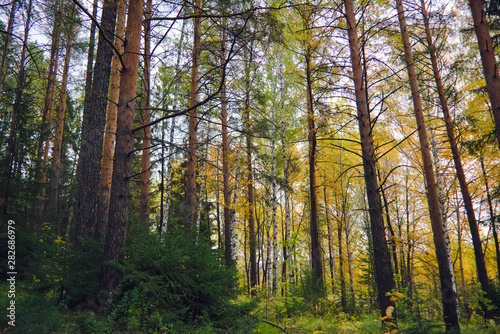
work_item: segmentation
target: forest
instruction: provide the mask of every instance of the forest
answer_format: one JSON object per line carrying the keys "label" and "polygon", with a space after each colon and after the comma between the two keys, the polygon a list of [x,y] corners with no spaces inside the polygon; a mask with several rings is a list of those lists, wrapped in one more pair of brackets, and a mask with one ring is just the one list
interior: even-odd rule
{"label": "forest", "polygon": [[500,52],[500,0],[455,0],[1,0],[0,5],[0,326],[2,333],[340,333],[500,333],[500,79],[497,56]]}

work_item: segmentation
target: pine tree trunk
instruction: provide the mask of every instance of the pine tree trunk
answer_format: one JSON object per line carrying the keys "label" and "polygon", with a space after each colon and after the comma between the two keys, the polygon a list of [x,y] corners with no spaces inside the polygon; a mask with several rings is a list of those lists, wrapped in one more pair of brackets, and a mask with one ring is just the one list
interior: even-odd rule
{"label": "pine tree trunk", "polygon": [[369,111],[366,97],[367,95],[363,81],[363,71],[356,25],[353,0],[347,0],[344,2],[346,11],[345,13],[348,25],[347,29],[349,37],[349,41],[357,108],[358,121],[361,143],[363,162],[364,177],[367,194],[370,222],[373,244],[375,271],[375,280],[377,285],[379,306],[380,306],[381,316],[385,316],[387,309],[393,305],[387,293],[391,291],[395,286],[387,243],[383,217],[382,207],[377,179],[373,140],[371,128]]}
{"label": "pine tree trunk", "polygon": [[[285,223],[285,231],[283,251],[283,272],[282,274],[284,282],[288,282],[288,275],[287,268],[289,264],[290,260],[290,236],[291,232],[290,225],[290,210],[289,187],[289,179],[288,160],[287,151],[286,132],[285,109],[282,102],[281,109],[282,109],[281,120],[281,139],[283,162],[284,178],[284,182],[283,189],[284,187]],[[285,93],[281,92],[281,97],[283,102],[284,94]],[[281,65],[280,68],[281,71]]]}
{"label": "pine tree trunk", "polygon": [[490,99],[492,112],[494,117],[496,137],[500,148],[500,77],[494,48],[491,40],[488,21],[482,0],[469,0],[469,5],[471,9],[475,32],[477,37],[480,54],[482,62],[484,76],[485,76],[488,94]]}
{"label": "pine tree trunk", "polygon": [[[185,199],[185,204],[183,216],[184,224],[184,231],[187,236],[190,236],[193,222],[195,221],[197,204],[196,203],[196,177],[197,155],[197,127],[198,123],[197,114],[197,109],[193,108],[189,113],[188,140],[188,152],[187,175]],[[200,49],[201,31],[201,21],[202,5],[201,0],[196,0],[195,3],[194,37],[193,41],[192,58],[191,87],[190,107],[194,107],[198,102],[198,73]]]}
{"label": "pine tree trunk", "polygon": [[[464,202],[473,243],[478,279],[481,285],[482,290],[486,293],[487,298],[491,300],[489,283],[481,240],[476,218],[471,197],[462,164],[461,157],[459,152],[446,97],[438,65],[437,57],[431,34],[427,12],[424,0],[421,0],[421,8],[426,32],[426,36],[437,90],[445,122],[448,139],[452,153],[456,172]],[[486,319],[491,319],[493,315],[488,309],[486,305],[481,304]]]}
{"label": "pine tree trunk", "polygon": [[[225,262],[228,267],[234,266],[233,258],[232,239],[231,209],[229,172],[229,139],[227,123],[227,98],[225,78],[222,78],[221,95],[221,119],[222,127],[221,131],[222,137],[222,163],[223,185],[224,213],[223,212],[224,220],[224,240]],[[221,37],[221,44],[220,59],[221,67],[225,66],[226,59],[225,44],[225,27],[223,22]]]}
{"label": "pine tree trunk", "polygon": [[10,194],[11,177],[14,175],[17,151],[16,146],[17,146],[18,118],[21,111],[21,107],[23,96],[23,90],[25,82],[26,66],[26,55],[29,35],[29,31],[32,13],[32,0],[29,0],[26,13],[26,21],[24,27],[24,33],[19,65],[13,108],[10,123],[9,136],[7,139],[7,147],[5,153],[6,161],[6,165],[2,179],[2,188],[0,195],[0,207],[4,214],[8,214],[8,201]]}
{"label": "pine tree trunk", "polygon": [[[67,99],[67,87],[69,71],[69,67],[71,56],[71,51],[73,40],[72,32],[69,32],[66,41],[66,47],[60,94],[57,117],[52,160],[52,175],[50,181],[49,211],[52,213],[57,213],[58,209],[58,192],[61,166],[62,144],[66,111]],[[73,2],[73,18],[76,10],[75,4]]]}
{"label": "pine tree trunk", "polygon": [[405,61],[407,68],[413,103],[419,138],[427,190],[427,196],[438,264],[443,308],[443,316],[447,331],[459,331],[458,314],[458,301],[454,276],[451,259],[450,244],[446,228],[445,228],[440,207],[438,191],[433,167],[426,127],[424,119],[423,110],[412,53],[408,30],[407,31],[406,20],[403,7],[402,0],[396,0],[396,7],[398,15],[404,50]]}
{"label": "pine tree trunk", "polygon": [[[150,100],[150,70],[151,56],[150,52],[151,36],[151,27],[150,20],[152,13],[152,0],[147,0],[146,3],[144,27],[144,60],[143,83],[142,106],[142,120],[143,124],[149,123],[151,119]],[[139,218],[141,222],[147,226],[149,225],[150,199],[150,175],[151,177],[150,166],[151,128],[146,126],[143,130],[142,150],[141,163],[142,167],[141,180],[141,185],[140,214]]]}
{"label": "pine tree trunk", "polygon": [[320,286],[323,282],[323,274],[319,236],[317,205],[316,166],[316,135],[314,110],[312,88],[312,78],[311,74],[312,68],[311,62],[312,58],[312,52],[309,45],[306,48],[305,60],[306,66],[305,68],[306,72],[307,103],[308,137],[309,148],[308,152],[309,160],[309,182],[310,204],[310,226],[311,248],[311,266],[312,272],[317,282],[314,283]]}
{"label": "pine tree trunk", "polygon": [[104,0],[101,21],[101,30],[99,34],[99,39],[93,78],[90,108],[84,111],[81,132],[81,144],[77,169],[77,183],[76,196],[72,226],[73,226],[72,240],[76,247],[81,249],[80,237],[88,237],[93,238],[96,230],[97,205],[100,182],[100,174],[104,132],[106,120],[106,109],[108,102],[109,81],[111,72],[111,63],[114,51],[102,35],[105,34],[110,41],[114,41],[114,37],[118,4],[118,0]]}
{"label": "pine tree trunk", "polygon": [[125,244],[128,218],[128,208],[130,197],[130,185],[133,144],[133,130],[135,114],[136,93],[139,65],[139,58],[143,5],[143,0],[129,0],[129,6],[123,60],[124,66],[121,73],[116,139],[110,203],[109,218],[104,245],[103,264],[100,280],[101,291],[99,297],[104,299],[99,301],[106,306],[109,294],[117,285],[121,275],[105,263],[110,260],[121,260],[123,256],[123,248]]}
{"label": "pine tree trunk", "polygon": [[116,138],[117,116],[120,82],[120,75],[122,67],[120,60],[124,48],[123,41],[125,32],[126,0],[118,0],[117,18],[116,27],[116,36],[115,45],[120,54],[113,53],[110,81],[109,102],[108,101],[105,131],[104,135],[103,152],[100,174],[101,178],[100,182],[99,199],[97,203],[97,223],[95,233],[95,239],[101,240],[105,232],[108,220],[110,193],[112,178],[114,147]]}

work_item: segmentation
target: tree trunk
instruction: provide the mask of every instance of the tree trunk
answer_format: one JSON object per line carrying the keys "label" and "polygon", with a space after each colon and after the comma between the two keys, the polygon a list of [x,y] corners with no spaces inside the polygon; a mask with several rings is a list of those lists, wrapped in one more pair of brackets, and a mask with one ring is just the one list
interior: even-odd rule
{"label": "tree trunk", "polygon": [[329,218],[328,210],[326,186],[323,188],[324,192],[325,213],[327,229],[328,237],[328,249],[330,273],[331,285],[332,290],[332,294],[335,295],[335,283],[337,280],[337,271],[334,254],[333,249],[333,236]]}
{"label": "tree trunk", "polygon": [[458,314],[458,302],[455,282],[451,259],[450,244],[446,228],[445,228],[440,207],[439,198],[429,145],[426,127],[424,119],[423,110],[412,53],[410,41],[403,7],[402,0],[396,0],[396,7],[398,15],[404,50],[405,60],[407,67],[415,115],[418,131],[427,190],[427,196],[433,233],[440,278],[444,320],[447,331],[459,331]]}
{"label": "tree trunk", "polygon": [[[71,56],[71,51],[73,40],[72,32],[69,32],[67,36],[66,45],[65,57],[62,78],[57,118],[52,160],[52,175],[50,181],[50,188],[49,209],[51,213],[57,213],[58,209],[58,191],[59,185],[61,164],[62,146],[67,101],[67,86],[69,71],[69,67]],[[75,14],[76,8],[73,2],[72,17],[73,20]]]}
{"label": "tree trunk", "polygon": [[373,244],[375,271],[375,279],[377,286],[380,309],[382,317],[386,316],[386,310],[390,307],[394,305],[387,293],[391,291],[395,286],[386,237],[383,217],[382,206],[379,191],[375,161],[373,140],[371,128],[369,111],[366,97],[367,95],[363,81],[363,71],[356,25],[353,0],[345,0],[345,5],[349,39],[353,78],[355,89],[357,112],[362,152],[364,176],[367,194],[371,231]]}
{"label": "tree trunk", "polygon": [[[231,213],[229,170],[229,139],[227,123],[227,98],[225,78],[220,78],[223,80],[221,88],[221,119],[222,127],[221,131],[222,137],[222,164],[223,184],[224,214],[224,240],[225,262],[228,267],[230,267],[234,265],[233,259]],[[225,21],[223,21],[221,36],[220,67],[224,67],[226,62],[225,41],[226,36],[225,33]]]}
{"label": "tree trunk", "polygon": [[[197,155],[197,127],[198,123],[197,114],[197,109],[193,108],[189,113],[188,144],[188,152],[187,175],[185,200],[185,204],[183,216],[184,224],[184,230],[186,235],[190,236],[193,222],[195,221],[196,213],[196,177]],[[198,72],[200,51],[201,29],[201,21],[202,5],[201,0],[196,0],[195,3],[194,37],[193,42],[192,59],[190,107],[196,106],[198,100]]]}
{"label": "tree trunk", "polygon": [[81,144],[77,169],[77,186],[74,213],[72,240],[76,247],[81,249],[80,237],[94,237],[96,229],[96,217],[97,205],[100,182],[100,174],[104,132],[106,120],[106,109],[108,101],[108,92],[112,58],[114,50],[104,38],[103,33],[110,41],[114,41],[114,37],[118,4],[118,0],[104,0],[102,14],[100,31],[92,87],[90,109],[84,110],[81,133]]}
{"label": "tree trunk", "polygon": [[[487,298],[491,300],[489,283],[481,240],[476,218],[471,197],[462,164],[461,157],[459,152],[446,97],[438,65],[437,57],[431,34],[427,12],[425,5],[425,1],[421,0],[421,8],[426,32],[426,36],[437,90],[445,122],[448,139],[452,153],[456,171],[467,215],[473,243],[478,279]],[[481,304],[486,319],[491,319],[493,315],[488,309],[486,305]]]}
{"label": "tree trunk", "polygon": [[14,175],[14,166],[17,153],[16,146],[17,146],[18,118],[21,110],[26,70],[26,56],[31,18],[32,14],[32,0],[29,0],[26,13],[26,21],[24,27],[24,33],[17,78],[17,83],[13,107],[10,124],[9,136],[7,140],[7,147],[5,152],[6,164],[2,180],[3,189],[0,194],[0,209],[7,215],[8,209],[8,201],[10,194],[11,177]]}
{"label": "tree trunk", "polygon": [[[95,52],[95,38],[96,24],[94,20],[92,20],[91,23],[89,42],[87,57],[87,65],[85,86],[84,103],[84,110],[90,110],[91,106],[92,92],[92,86],[94,66],[93,67]],[[97,19],[97,13],[99,0],[94,0],[93,5],[93,9],[92,16]]]}
{"label": "tree trunk", "polygon": [[483,67],[483,71],[486,81],[487,89],[490,100],[495,123],[495,131],[497,140],[500,148],[500,78],[496,59],[495,50],[492,44],[489,29],[489,25],[488,21],[482,0],[469,0],[469,5],[471,9],[475,32],[477,37],[479,49]]}
{"label": "tree trunk", "polygon": [[[283,272],[282,274],[284,282],[288,282],[287,277],[288,277],[287,268],[290,262],[290,244],[290,236],[291,232],[290,225],[290,210],[289,187],[289,180],[288,159],[287,152],[286,131],[285,110],[284,106],[282,102],[281,108],[282,112],[281,117],[281,139],[282,151],[283,163],[284,183],[283,187],[284,189],[285,231],[283,251]],[[282,90],[281,95],[282,101],[285,97]],[[280,72],[282,68],[280,65]],[[283,90],[283,83],[281,86]]]}
{"label": "tree trunk", "polygon": [[310,226],[311,248],[311,266],[312,272],[316,280],[315,284],[322,285],[323,281],[323,274],[319,236],[318,217],[317,211],[316,174],[316,135],[314,110],[312,88],[312,78],[311,74],[312,70],[312,66],[311,62],[312,58],[312,51],[309,45],[306,48],[305,61],[307,100],[308,139],[309,147],[308,153],[309,161],[309,182],[310,204]]}
{"label": "tree trunk", "polygon": [[101,240],[105,232],[108,220],[110,193],[113,167],[114,147],[116,138],[117,114],[120,84],[120,74],[122,67],[120,58],[123,54],[123,40],[125,32],[126,0],[118,0],[116,31],[116,37],[115,45],[120,54],[113,53],[112,66],[110,80],[110,85],[109,100],[107,110],[107,116],[104,136],[103,153],[100,174],[101,178],[100,182],[99,199],[97,203],[97,223],[95,233],[95,239]]}
{"label": "tree trunk", "polygon": [[123,258],[123,248],[125,244],[128,218],[128,208],[130,197],[130,185],[133,144],[133,129],[135,114],[136,93],[138,77],[140,42],[144,0],[129,0],[129,6],[123,60],[124,66],[121,73],[115,152],[110,201],[109,221],[107,226],[103,257],[103,265],[100,280],[101,292],[99,297],[105,298],[100,303],[106,305],[109,294],[117,285],[121,275],[105,263],[111,260],[119,260]]}
{"label": "tree trunk", "polygon": [[[150,175],[151,177],[150,166],[151,127],[145,127],[143,130],[142,151],[141,162],[142,167],[141,180],[141,185],[140,214],[139,219],[145,226],[149,226],[150,200]],[[151,27],[150,20],[152,13],[152,0],[147,0],[146,3],[144,27],[144,60],[143,83],[142,106],[142,120],[143,124],[149,123],[151,119],[150,100],[150,70],[151,56],[150,52],[151,36]]]}
{"label": "tree trunk", "polygon": [[62,3],[57,5],[57,13],[55,14],[52,33],[51,51],[49,65],[44,103],[44,108],[42,114],[42,123],[39,144],[38,142],[37,156],[37,160],[42,159],[41,175],[37,175],[37,178],[42,186],[39,196],[40,203],[37,209],[37,214],[41,216],[44,213],[46,192],[47,172],[49,156],[49,150],[50,142],[49,138],[51,130],[55,99],[55,91],[57,83],[57,74],[59,54],[61,28],[60,13],[62,13],[63,7]]}
{"label": "tree trunk", "polygon": [[276,111],[273,106],[272,115],[272,138],[271,142],[272,158],[272,187],[271,191],[272,201],[272,225],[273,229],[272,246],[273,251],[272,270],[272,295],[275,296],[277,292],[278,286],[278,280],[277,282],[278,274],[278,243],[277,236],[278,232],[277,221],[278,220],[277,215],[278,200],[277,197],[277,170],[276,143],[276,134],[277,130],[276,123]]}

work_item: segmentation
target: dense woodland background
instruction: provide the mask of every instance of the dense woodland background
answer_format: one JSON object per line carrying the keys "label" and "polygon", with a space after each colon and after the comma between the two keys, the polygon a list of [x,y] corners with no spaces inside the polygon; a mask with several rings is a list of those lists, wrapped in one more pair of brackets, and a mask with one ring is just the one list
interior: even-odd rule
{"label": "dense woodland background", "polygon": [[[0,3],[0,221],[15,220],[17,326],[9,326],[6,317],[0,318],[1,331],[24,333],[251,333],[500,333],[500,254],[498,235],[500,195],[500,79],[495,52],[499,52],[500,10],[498,1],[464,0],[261,1],[69,0],[6,0]],[[2,265],[0,291],[1,309],[9,304],[6,266]],[[7,227],[1,230],[2,262],[7,264]]]}

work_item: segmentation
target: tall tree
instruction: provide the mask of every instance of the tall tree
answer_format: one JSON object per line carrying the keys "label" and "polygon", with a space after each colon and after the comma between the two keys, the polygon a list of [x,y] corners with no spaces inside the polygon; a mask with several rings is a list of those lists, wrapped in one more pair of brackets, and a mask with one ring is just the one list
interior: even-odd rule
{"label": "tall tree", "polygon": [[317,206],[318,208],[316,177],[316,152],[317,146],[314,103],[312,70],[313,72],[313,62],[312,27],[311,22],[314,10],[310,4],[306,4],[302,11],[300,12],[306,36],[304,39],[304,56],[305,66],[306,88],[307,114],[308,150],[310,212],[310,227],[311,249],[311,266],[312,272],[318,286],[323,285],[323,270],[319,236],[318,217]]}
{"label": "tall tree", "polygon": [[[150,98],[150,77],[151,53],[150,49],[151,39],[151,27],[152,5],[152,0],[147,0],[146,4],[144,26],[144,58],[143,81],[142,104],[142,118],[143,124],[149,123],[151,119]],[[142,167],[141,180],[141,185],[140,214],[139,218],[142,223],[147,225],[149,224],[150,200],[150,178],[151,174],[150,169],[150,165],[151,127],[145,127],[143,130],[142,151],[141,162]]]}
{"label": "tall tree", "polygon": [[106,109],[108,102],[109,81],[111,72],[111,63],[113,55],[113,46],[109,43],[114,41],[118,0],[104,0],[101,19],[101,26],[96,57],[96,61],[93,74],[91,102],[88,110],[84,108],[81,132],[81,143],[76,176],[77,184],[76,197],[74,211],[72,241],[80,248],[80,237],[94,237],[96,226],[96,216],[100,177],[101,162],[103,145],[104,129],[106,121]]}
{"label": "tall tree", "polygon": [[363,77],[363,68],[357,32],[357,25],[354,8],[354,0],[344,0],[351,59],[352,73],[355,91],[358,125],[359,127],[363,164],[364,177],[367,194],[372,242],[374,254],[375,274],[375,280],[377,285],[378,295],[378,299],[382,316],[386,316],[386,310],[394,304],[388,295],[395,286],[390,258],[388,250],[384,224],[382,206],[377,178],[375,155],[367,96],[366,87]]}
{"label": "tall tree", "polygon": [[474,26],[474,30],[477,38],[486,84],[489,98],[491,103],[491,107],[495,123],[495,132],[499,147],[500,149],[500,77],[494,48],[491,39],[488,20],[482,0],[469,0],[469,5],[471,9]]}
{"label": "tall tree", "polygon": [[[230,189],[229,166],[229,149],[228,118],[227,111],[228,107],[227,90],[225,78],[222,78],[221,93],[220,97],[221,101],[221,117],[222,153],[222,163],[223,185],[223,193],[224,207],[223,211],[224,223],[224,246],[225,262],[228,267],[234,265],[233,257],[232,242],[231,208]],[[226,52],[225,48],[226,42],[226,37],[225,18],[222,18],[221,36],[220,65],[222,67],[226,66]]]}
{"label": "tall tree", "polygon": [[101,271],[100,284],[105,299],[116,286],[121,275],[107,265],[105,261],[122,259],[126,236],[128,217],[128,206],[130,198],[130,185],[133,142],[133,130],[135,111],[137,83],[139,66],[139,55],[144,0],[130,0],[127,21],[126,34],[124,44],[123,67],[121,72],[116,139],[110,202],[109,221],[107,225],[103,256],[104,264]]}
{"label": "tall tree", "polygon": [[454,275],[452,266],[451,255],[449,240],[447,231],[445,227],[439,201],[439,197],[430,149],[430,147],[424,118],[423,109],[411,47],[402,0],[396,0],[396,6],[404,50],[404,57],[408,73],[408,76],[419,138],[422,159],[427,190],[427,196],[435,247],[439,270],[439,275],[441,286],[441,293],[443,308],[443,316],[447,331],[460,331],[458,320],[458,300]]}
{"label": "tall tree", "polygon": [[99,199],[97,203],[97,222],[95,232],[95,238],[100,239],[105,232],[108,219],[109,209],[109,201],[111,185],[114,150],[116,137],[117,115],[119,94],[120,82],[120,75],[122,67],[120,58],[122,57],[124,47],[123,42],[125,32],[126,4],[126,0],[119,0],[118,4],[116,28],[116,39],[115,46],[119,53],[114,52],[112,62],[112,67],[110,79],[110,86],[109,99],[107,109],[106,123],[104,137],[102,163],[101,163]]}
{"label": "tall tree", "polygon": [[185,204],[183,216],[184,224],[184,230],[187,236],[191,234],[192,225],[195,220],[197,207],[196,202],[196,177],[197,155],[197,128],[198,124],[197,109],[193,107],[198,103],[199,60],[201,43],[201,22],[202,4],[201,0],[196,0],[194,11],[195,16],[194,23],[194,32],[192,54],[191,81],[190,104],[189,120],[188,133],[188,153],[187,174],[185,200]]}
{"label": "tall tree", "polygon": [[42,125],[39,143],[38,142],[37,160],[43,159],[41,171],[41,175],[37,177],[42,185],[41,193],[39,197],[41,203],[38,208],[38,213],[39,215],[43,214],[45,203],[44,204],[46,191],[45,184],[47,181],[47,171],[49,155],[49,149],[50,143],[49,136],[52,124],[55,99],[55,95],[57,80],[56,81],[57,75],[61,29],[61,16],[63,9],[63,3],[56,3],[57,8],[54,16],[49,64],[43,111],[42,114]]}
{"label": "tall tree", "polygon": [[[463,198],[473,243],[478,279],[487,298],[491,299],[490,293],[489,282],[477,221],[474,210],[471,196],[465,174],[462,164],[461,157],[458,147],[448,106],[448,102],[446,96],[438,64],[437,52],[432,37],[425,1],[421,0],[421,9],[425,28],[427,44],[433,70],[436,87],[446,127],[447,134],[459,183],[461,192]],[[486,305],[482,302],[482,308],[486,318],[491,318],[492,314]]]}
{"label": "tall tree", "polygon": [[[69,72],[69,68],[71,57],[71,52],[74,35],[73,37],[74,32],[70,29],[67,33],[66,38],[66,47],[60,92],[56,126],[52,159],[52,175],[50,181],[49,211],[56,214],[58,207],[58,194],[60,177],[63,135],[66,111],[67,99],[67,87]],[[74,19],[76,10],[76,6],[73,2],[72,9],[72,15],[71,19]],[[71,27],[73,22],[70,22],[69,26]]]}

